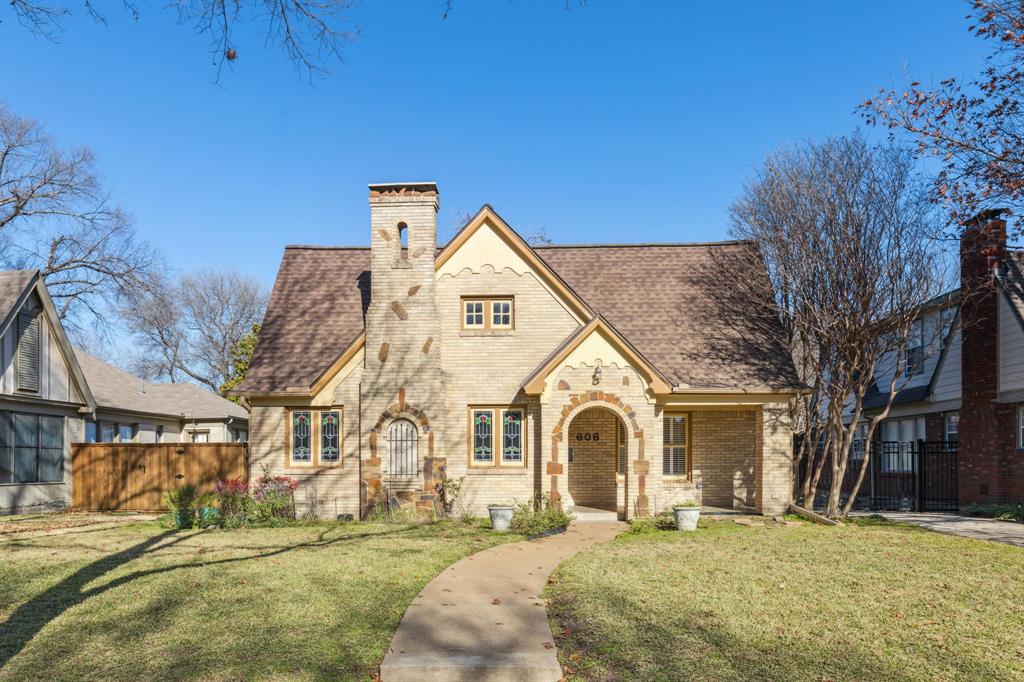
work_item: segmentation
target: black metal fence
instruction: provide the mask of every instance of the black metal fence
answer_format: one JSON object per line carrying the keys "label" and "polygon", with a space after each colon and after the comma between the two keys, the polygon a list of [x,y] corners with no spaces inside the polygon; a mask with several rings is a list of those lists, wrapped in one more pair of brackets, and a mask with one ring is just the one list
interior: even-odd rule
{"label": "black metal fence", "polygon": [[[861,510],[958,511],[957,441],[929,441],[919,440],[914,442],[876,441],[870,444],[870,456],[867,471],[858,492],[854,507]],[[853,490],[864,460],[865,444],[855,443],[851,450],[849,461],[840,489],[841,503],[845,504]],[[825,506],[832,481],[831,463],[826,460],[812,500],[799,500],[803,505],[819,509]],[[805,456],[800,472],[800,483],[804,481],[808,461]]]}

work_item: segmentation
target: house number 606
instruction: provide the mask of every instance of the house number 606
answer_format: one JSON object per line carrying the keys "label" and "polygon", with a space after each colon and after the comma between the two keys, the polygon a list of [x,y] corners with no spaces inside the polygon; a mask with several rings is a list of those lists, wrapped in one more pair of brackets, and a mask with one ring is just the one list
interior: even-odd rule
{"label": "house number 606", "polygon": [[576,441],[600,441],[600,434],[596,432],[594,433],[576,433]]}

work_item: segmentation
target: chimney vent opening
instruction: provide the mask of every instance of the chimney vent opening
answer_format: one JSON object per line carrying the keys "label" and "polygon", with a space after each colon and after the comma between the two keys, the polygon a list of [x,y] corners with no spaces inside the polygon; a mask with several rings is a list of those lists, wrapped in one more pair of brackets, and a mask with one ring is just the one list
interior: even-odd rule
{"label": "chimney vent opening", "polygon": [[399,241],[401,249],[405,250],[408,249],[408,228],[406,222],[399,222],[397,226],[398,231],[399,235]]}

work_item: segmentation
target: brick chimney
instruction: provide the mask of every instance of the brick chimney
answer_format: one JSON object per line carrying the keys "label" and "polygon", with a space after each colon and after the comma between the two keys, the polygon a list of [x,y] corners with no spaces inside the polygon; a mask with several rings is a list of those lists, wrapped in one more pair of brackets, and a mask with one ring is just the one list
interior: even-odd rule
{"label": "brick chimney", "polygon": [[1014,457],[1016,444],[1015,405],[999,402],[999,357],[998,353],[1000,284],[998,275],[1005,270],[1007,233],[1005,220],[1001,217],[1006,209],[995,209],[980,213],[964,225],[960,248],[962,364],[958,478],[960,505],[1004,501],[1008,491],[1005,478],[1008,459]]}

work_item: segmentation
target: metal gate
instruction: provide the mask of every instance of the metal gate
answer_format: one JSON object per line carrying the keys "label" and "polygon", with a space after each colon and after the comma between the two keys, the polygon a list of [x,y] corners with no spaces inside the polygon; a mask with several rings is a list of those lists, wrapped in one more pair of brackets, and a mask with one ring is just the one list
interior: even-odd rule
{"label": "metal gate", "polygon": [[416,476],[418,472],[418,430],[412,422],[406,419],[398,419],[391,423],[388,430],[389,464],[388,474],[393,478],[406,478]]}
{"label": "metal gate", "polygon": [[[861,509],[914,511],[958,511],[958,480],[957,473],[958,443],[954,441],[919,441],[912,442],[878,441],[871,444],[870,451],[871,455],[868,470],[858,492],[855,507]],[[863,461],[862,448],[853,447],[841,488],[841,499],[844,504],[852,491]],[[831,483],[831,472],[827,462],[812,500],[803,503],[823,509]],[[801,467],[801,481],[806,471],[806,460]]]}

